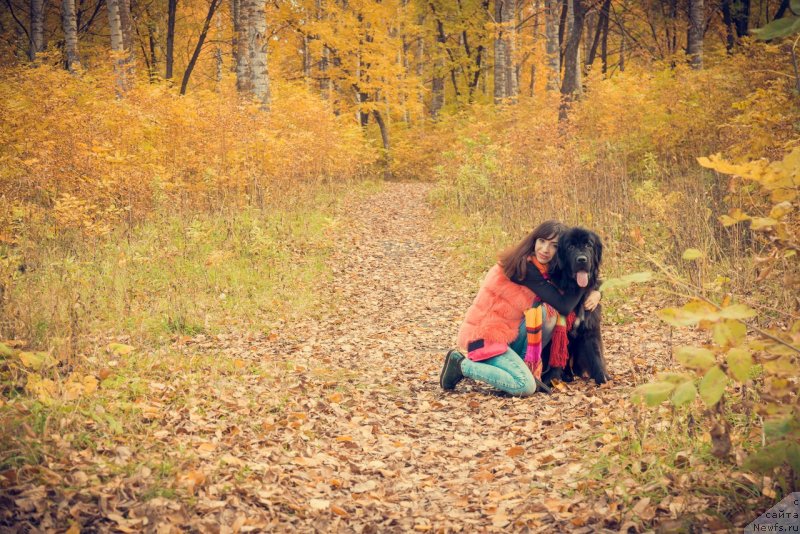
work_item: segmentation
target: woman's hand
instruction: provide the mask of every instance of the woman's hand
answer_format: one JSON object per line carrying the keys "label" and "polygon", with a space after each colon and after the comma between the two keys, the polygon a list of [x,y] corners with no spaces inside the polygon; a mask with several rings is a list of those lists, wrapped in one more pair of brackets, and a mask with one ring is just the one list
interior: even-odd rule
{"label": "woman's hand", "polygon": [[594,310],[600,302],[601,298],[601,294],[598,290],[594,290],[589,293],[584,302],[584,306],[585,310],[590,312]]}

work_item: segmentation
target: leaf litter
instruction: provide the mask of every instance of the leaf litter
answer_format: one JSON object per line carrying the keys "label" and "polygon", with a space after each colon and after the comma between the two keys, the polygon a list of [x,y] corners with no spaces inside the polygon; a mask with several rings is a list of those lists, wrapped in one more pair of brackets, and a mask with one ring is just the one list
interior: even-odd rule
{"label": "leaf litter", "polygon": [[[630,301],[620,306],[633,320],[604,326],[605,352],[614,381],[599,388],[585,379],[563,385],[552,395],[517,399],[465,379],[453,393],[440,391],[438,370],[477,287],[446,254],[447,242],[429,232],[434,216],[425,200],[429,185],[388,183],[378,193],[346,200],[340,211],[339,245],[329,260],[334,277],[330,286],[321,284],[318,316],[278,322],[272,332],[180,336],[169,350],[154,355],[122,394],[113,395],[119,362],[137,355],[133,345],[108,344],[109,361],[98,362],[96,376],[75,374],[67,380],[66,399],[78,402],[38,434],[28,427],[28,438],[39,436],[37,460],[0,472],[0,526],[11,531],[208,532],[307,531],[389,531],[454,532],[518,530],[537,532],[641,531],[654,522],[681,526],[680,518],[710,510],[716,503],[679,493],[694,480],[663,480],[667,496],[658,501],[628,473],[647,469],[650,464],[608,465],[600,477],[592,470],[619,451],[632,418],[628,392],[658,369],[668,368],[674,335],[654,318],[655,304]],[[79,400],[86,395],[107,395],[89,411]],[[694,460],[687,452],[675,458],[685,466]],[[652,462],[660,461],[658,449],[650,451]],[[55,394],[43,385],[34,394]]]}

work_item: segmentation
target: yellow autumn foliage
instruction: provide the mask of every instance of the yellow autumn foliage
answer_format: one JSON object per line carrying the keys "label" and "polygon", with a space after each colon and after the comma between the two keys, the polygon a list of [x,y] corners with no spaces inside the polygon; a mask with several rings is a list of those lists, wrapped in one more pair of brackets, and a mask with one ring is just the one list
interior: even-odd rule
{"label": "yellow autumn foliage", "polygon": [[[232,85],[221,84],[218,91],[196,90],[181,98],[165,85],[138,83],[121,100],[114,97],[112,71],[98,68],[77,77],[45,64],[36,68],[4,67],[0,72],[0,339],[21,339],[31,347],[51,350],[56,361],[70,359],[96,330],[129,330],[151,341],[175,332],[195,332],[236,322],[263,323],[264,317],[301,309],[311,300],[309,278],[324,275],[321,259],[328,248],[326,233],[332,192],[370,175],[379,153],[350,117],[336,116],[325,101],[300,85],[274,83],[276,101],[269,114],[238,96]],[[275,275],[276,269],[296,261],[289,274]]]}
{"label": "yellow autumn foliage", "polygon": [[178,98],[159,85],[139,84],[122,99],[115,99],[108,87],[111,82],[102,72],[75,78],[63,70],[42,66],[36,69],[6,68],[0,74],[0,130],[2,171],[0,175],[2,240],[14,240],[22,227],[35,228],[46,238],[74,230],[86,235],[105,236],[119,223],[129,226],[143,220],[158,206],[169,205],[172,209],[213,211],[245,205],[279,201],[289,186],[349,180],[360,176],[377,157],[356,126],[330,113],[324,102],[301,87],[286,86],[275,89],[281,95],[269,116],[258,112],[256,106],[241,101],[231,88],[222,87],[219,92],[200,91]]}
{"label": "yellow autumn foliage", "polygon": [[[725,275],[733,288],[746,289],[760,274],[751,267],[753,242],[767,243],[764,233],[751,234],[751,226],[718,227],[719,216],[734,217],[737,209],[759,218],[752,230],[770,225],[772,207],[792,195],[787,188],[797,186],[769,178],[783,165],[796,168],[796,156],[783,157],[798,141],[794,125],[800,120],[800,108],[792,104],[792,79],[780,74],[791,70],[788,57],[770,45],[746,43],[738,55],[709,54],[703,71],[668,62],[646,67],[634,65],[605,79],[596,69],[587,77],[583,98],[572,106],[568,122],[557,122],[558,96],[541,92],[500,113],[474,106],[471,113],[442,118],[438,123],[400,134],[393,163],[398,174],[442,179],[434,197],[439,205],[496,226],[513,236],[525,233],[538,221],[552,217],[597,228],[613,245],[681,267],[701,285],[701,273],[710,267]],[[772,184],[771,199],[751,195],[754,187],[699,167],[697,157],[720,152],[726,160],[764,174],[762,180]],[[779,283],[769,287],[762,297],[790,305]],[[705,252],[701,262],[689,264],[680,256],[689,247]],[[621,254],[610,253],[608,268],[613,271]]]}

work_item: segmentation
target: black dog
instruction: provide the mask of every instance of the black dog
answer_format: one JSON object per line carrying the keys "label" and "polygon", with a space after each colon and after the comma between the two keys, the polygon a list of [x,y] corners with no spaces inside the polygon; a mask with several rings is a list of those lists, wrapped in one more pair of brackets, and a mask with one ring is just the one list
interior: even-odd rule
{"label": "black dog", "polygon": [[[583,307],[583,298],[576,307],[576,321],[571,331],[568,346],[569,359],[566,369],[549,368],[549,347],[543,351],[543,363],[546,370],[543,374],[542,381],[549,385],[555,379],[570,381],[587,373],[598,385],[606,382],[609,378],[603,352],[601,332],[601,309],[599,305],[592,312],[586,312]],[[599,271],[602,260],[603,246],[600,237],[595,233],[580,227],[574,227],[559,236],[557,256],[558,266],[553,276],[553,280],[559,288],[566,292],[583,291],[587,294],[600,286]]]}

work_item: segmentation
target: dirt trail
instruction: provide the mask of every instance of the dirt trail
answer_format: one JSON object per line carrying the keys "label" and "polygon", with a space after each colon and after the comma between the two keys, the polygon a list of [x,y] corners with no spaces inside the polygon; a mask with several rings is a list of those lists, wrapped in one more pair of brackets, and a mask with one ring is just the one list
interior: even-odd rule
{"label": "dirt trail", "polygon": [[[520,399],[496,393],[492,388],[464,380],[454,393],[442,392],[437,383],[443,355],[452,345],[460,320],[475,294],[476,281],[462,279],[445,252],[445,244],[430,236],[433,214],[426,201],[427,185],[394,183],[372,196],[345,207],[348,253],[335,256],[334,290],[341,303],[322,324],[304,326],[308,333],[302,348],[333,371],[348,375],[351,384],[326,428],[308,445],[309,454],[321,454],[322,472],[329,466],[342,485],[334,488],[324,483],[316,496],[302,491],[289,492],[302,505],[303,498],[319,498],[348,513],[344,518],[326,510],[297,514],[292,521],[315,528],[398,530],[488,530],[525,525],[548,532],[557,526],[573,530],[592,520],[599,523],[616,513],[602,502],[590,502],[578,494],[567,500],[564,495],[586,488],[586,445],[592,435],[603,436],[604,428],[615,423],[606,415],[629,389],[632,367],[650,367],[655,356],[665,356],[664,329],[652,324],[627,326],[650,343],[625,343],[626,329],[606,328],[607,354],[616,381],[601,389],[583,380],[554,395]],[[595,451],[606,444],[598,438]]]}
{"label": "dirt trail", "polygon": [[464,279],[446,256],[444,244],[430,235],[433,213],[425,201],[429,185],[388,183],[378,193],[348,200],[341,210],[342,245],[330,260],[335,272],[331,307],[322,320],[288,324],[269,335],[197,337],[175,348],[193,359],[193,373],[177,372],[146,384],[148,393],[135,401],[140,419],[111,445],[75,452],[47,464],[53,479],[43,484],[15,487],[0,498],[15,510],[6,520],[19,528],[65,528],[73,520],[88,530],[245,532],[249,531],[364,532],[529,530],[533,531],[619,529],[622,518],[619,503],[586,491],[604,487],[587,470],[609,444],[607,431],[618,423],[608,415],[622,406],[632,381],[669,352],[664,327],[634,317],[647,315],[633,302],[634,321],[624,326],[607,325],[604,334],[613,381],[601,388],[582,380],[553,395],[519,399],[464,380],[452,394],[439,390],[438,375],[443,356],[453,342],[461,317],[474,296],[478,281]]}

